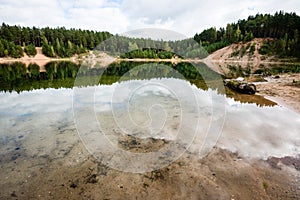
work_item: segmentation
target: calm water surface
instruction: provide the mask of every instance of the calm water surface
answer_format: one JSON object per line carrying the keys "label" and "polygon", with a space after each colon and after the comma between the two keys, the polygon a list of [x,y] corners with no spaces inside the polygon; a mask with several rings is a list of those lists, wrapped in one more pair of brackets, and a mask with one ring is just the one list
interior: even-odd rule
{"label": "calm water surface", "polygon": [[[201,75],[188,64],[181,64],[164,68],[157,64],[150,67],[140,67],[133,63],[126,63],[114,64],[106,69],[102,68],[91,69],[68,63],[51,63],[45,66],[46,72],[40,73],[37,65],[27,69],[21,64],[14,66],[1,65],[0,96],[0,166],[20,165],[29,162],[41,165],[46,165],[48,159],[64,158],[76,144],[83,142],[89,152],[98,157],[108,154],[115,153],[115,150],[105,152],[105,139],[109,140],[111,146],[124,151],[128,151],[121,141],[124,136],[134,137],[143,140],[152,139],[169,141],[178,145],[174,148],[169,145],[152,147],[157,151],[161,151],[164,156],[170,151],[176,152],[172,155],[175,160],[182,149],[204,155],[215,145],[238,153],[244,156],[263,158],[274,156],[300,155],[300,115],[292,111],[278,106],[274,106],[273,102],[254,96],[248,101],[236,101],[239,97],[229,98],[218,84],[217,75],[206,67],[202,66]],[[0,177],[5,178],[10,167],[2,167]],[[138,153],[151,152],[151,148]],[[26,165],[26,170],[30,171],[31,165]]]}

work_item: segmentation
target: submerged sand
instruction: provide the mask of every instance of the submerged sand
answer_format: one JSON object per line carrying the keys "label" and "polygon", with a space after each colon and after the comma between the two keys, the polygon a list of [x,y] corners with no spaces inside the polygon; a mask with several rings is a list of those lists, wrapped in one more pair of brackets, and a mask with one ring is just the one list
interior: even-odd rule
{"label": "submerged sand", "polygon": [[[211,153],[201,160],[195,159],[195,155],[187,153],[177,161],[166,167],[152,172],[138,174],[126,173],[114,170],[107,167],[89,155],[81,144],[77,143],[70,149],[65,158],[45,158],[39,162],[29,163],[31,159],[17,160],[15,165],[2,165],[1,170],[9,168],[11,169],[1,183],[0,199],[247,199],[300,199],[300,182],[299,171],[296,171],[294,167],[275,163],[271,166],[266,161],[245,159],[237,154],[216,148]],[[25,168],[29,166],[33,166],[30,173]],[[47,165],[40,165],[43,163],[47,163]]]}
{"label": "submerged sand", "polygon": [[[280,108],[264,108],[259,113],[255,113],[256,105],[241,105],[231,100],[230,109],[227,113],[228,120],[225,124],[223,133],[218,143],[205,157],[200,157],[197,151],[187,151],[178,159],[169,165],[155,171],[142,173],[127,173],[110,168],[101,160],[97,159],[90,154],[78,137],[71,113],[69,113],[71,99],[68,93],[57,91],[49,94],[42,90],[30,95],[24,93],[8,100],[21,108],[13,110],[19,115],[9,114],[1,121],[1,125],[12,124],[12,126],[2,126],[7,134],[0,139],[0,175],[1,179],[0,188],[0,199],[247,199],[300,199],[300,160],[298,156],[288,157],[269,157],[263,160],[261,156],[255,159],[255,155],[275,155],[277,149],[281,156],[284,152],[292,156],[292,151],[299,152],[297,133],[298,124],[292,128],[292,123],[298,121],[290,120],[300,115]],[[146,145],[129,137],[120,137],[118,140],[120,148],[132,152],[140,150],[142,152],[155,151],[166,143],[161,140],[147,140]],[[21,99],[25,107],[20,106],[16,101]],[[285,118],[291,121],[289,124],[281,121]],[[92,123],[88,121],[86,125],[90,127]],[[24,100],[28,100],[31,102],[26,104]],[[37,102],[40,104],[29,107]],[[11,107],[4,107],[12,111]],[[274,121],[279,123],[273,126]],[[112,91],[108,87],[106,91]],[[44,108],[39,110],[38,106]],[[42,101],[38,101],[40,97]]]}

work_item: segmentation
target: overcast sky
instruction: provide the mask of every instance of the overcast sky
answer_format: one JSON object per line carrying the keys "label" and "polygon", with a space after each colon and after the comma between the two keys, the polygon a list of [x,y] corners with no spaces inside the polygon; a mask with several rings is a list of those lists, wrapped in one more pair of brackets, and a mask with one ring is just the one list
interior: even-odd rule
{"label": "overcast sky", "polygon": [[53,27],[61,26],[102,31],[108,31],[115,34],[141,28],[161,28],[175,31],[190,37],[206,28],[214,26],[218,28],[225,27],[227,23],[235,22],[239,19],[246,18],[250,15],[254,15],[258,13],[274,13],[280,10],[287,12],[296,12],[299,16],[300,12],[300,0],[200,0],[0,0],[0,20],[11,25],[31,26],[44,27],[48,26]]}

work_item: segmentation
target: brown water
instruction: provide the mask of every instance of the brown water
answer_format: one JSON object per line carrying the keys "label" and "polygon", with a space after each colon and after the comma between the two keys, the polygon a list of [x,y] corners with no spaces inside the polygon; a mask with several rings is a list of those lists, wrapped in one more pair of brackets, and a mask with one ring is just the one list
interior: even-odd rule
{"label": "brown water", "polygon": [[277,103],[263,97],[264,96],[258,95],[253,95],[243,94],[233,91],[228,91],[226,95],[226,96],[242,103],[254,103],[258,106],[260,107],[267,106],[276,106],[277,104]]}

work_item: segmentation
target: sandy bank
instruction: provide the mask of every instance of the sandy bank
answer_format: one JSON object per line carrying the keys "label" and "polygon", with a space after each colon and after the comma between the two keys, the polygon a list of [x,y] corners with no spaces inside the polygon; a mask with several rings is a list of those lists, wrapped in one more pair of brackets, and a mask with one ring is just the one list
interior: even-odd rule
{"label": "sandy bank", "polygon": [[40,66],[40,70],[43,71],[45,71],[44,66],[48,63],[54,61],[75,61],[75,57],[67,58],[52,58],[45,56],[42,52],[42,48],[40,47],[36,47],[37,53],[34,57],[29,57],[24,51],[24,56],[21,58],[0,58],[0,63],[9,63],[20,62],[24,63],[27,66],[27,68],[30,63],[34,63]]}
{"label": "sandy bank", "polygon": [[[300,74],[282,74],[277,78],[271,77],[267,78],[268,82],[262,83],[257,84],[257,88],[260,94],[271,100],[275,101],[276,102],[280,105],[294,110],[299,113],[300,113],[300,83],[299,85],[300,78]],[[298,83],[292,83],[294,82],[292,81],[296,82]]]}

